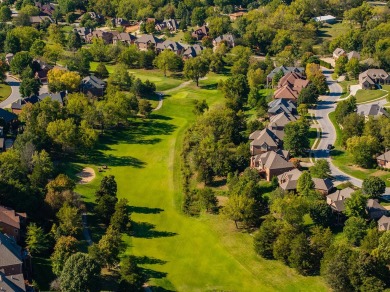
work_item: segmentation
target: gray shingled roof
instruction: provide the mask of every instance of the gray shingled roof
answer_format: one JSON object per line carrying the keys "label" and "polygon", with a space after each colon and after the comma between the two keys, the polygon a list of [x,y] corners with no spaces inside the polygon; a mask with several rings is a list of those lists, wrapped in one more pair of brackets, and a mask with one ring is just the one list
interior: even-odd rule
{"label": "gray shingled roof", "polygon": [[315,187],[316,190],[322,190],[327,191],[331,190],[334,186],[333,187],[333,182],[329,179],[328,178],[324,179],[317,178],[313,178],[313,180]]}
{"label": "gray shingled roof", "polygon": [[265,143],[269,146],[279,147],[279,140],[276,136],[270,129],[266,128],[265,127],[255,138],[251,133],[250,139],[254,139],[251,143],[252,146],[261,146]]}
{"label": "gray shingled roof", "polygon": [[6,235],[0,233],[0,269],[4,267],[13,265],[17,265],[22,263],[21,256],[21,249],[15,242],[15,241]]}
{"label": "gray shingled roof", "polygon": [[378,156],[377,159],[381,160],[390,161],[390,151],[388,151],[384,153],[383,154]]}

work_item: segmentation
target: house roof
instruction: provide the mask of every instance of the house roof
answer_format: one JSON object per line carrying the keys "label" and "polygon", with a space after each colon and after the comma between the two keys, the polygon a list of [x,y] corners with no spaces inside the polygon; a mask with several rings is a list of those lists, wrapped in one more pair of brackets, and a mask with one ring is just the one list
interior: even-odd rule
{"label": "house roof", "polygon": [[336,48],[333,53],[334,56],[338,56],[339,57],[347,53],[341,48]]}
{"label": "house roof", "polygon": [[357,108],[357,113],[361,115],[368,116],[378,117],[382,115],[384,115],[388,117],[390,116],[388,112],[382,107],[378,104],[362,104],[364,105],[359,105]]}
{"label": "house roof", "polygon": [[5,273],[0,271],[0,286],[1,290],[0,291],[11,292],[15,292],[26,291],[23,274],[15,274],[7,276],[6,275]]}
{"label": "house roof", "polygon": [[142,36],[135,41],[137,43],[151,43],[156,44],[162,42],[162,41],[153,35],[151,34],[146,34]]}
{"label": "house roof", "polygon": [[302,173],[301,171],[296,168],[293,169],[278,176],[279,185],[282,189],[287,191],[290,190],[295,190],[297,186],[297,182]]}
{"label": "house roof", "polygon": [[336,17],[335,17],[331,15],[327,15],[323,16],[313,17],[313,21],[314,20],[317,22],[324,22],[332,20],[336,20]]}
{"label": "house roof", "polygon": [[390,161],[390,150],[380,155],[375,159],[379,160]]}
{"label": "house roof", "polygon": [[298,97],[299,93],[291,88],[287,85],[284,86],[276,90],[274,94],[274,98],[277,99],[282,98],[296,100]]}
{"label": "house roof", "polygon": [[200,45],[196,44],[192,46],[190,46],[183,52],[183,56],[194,57],[198,56],[204,49],[204,47]]}
{"label": "house roof", "polygon": [[313,187],[317,190],[329,191],[334,188],[333,182],[329,179],[328,178],[324,179],[316,178],[311,179],[313,180],[315,186]]}
{"label": "house roof", "polygon": [[173,41],[169,40],[165,40],[165,41],[161,43],[157,43],[157,44],[156,48],[159,49],[163,50],[165,49],[169,49],[175,52],[176,52],[183,49],[183,47],[180,43]]}
{"label": "house roof", "polygon": [[136,40],[137,38],[129,33],[123,32],[118,34],[113,37],[113,40],[125,41],[129,41],[130,42]]}
{"label": "house roof", "polygon": [[268,127],[272,129],[274,127],[284,128],[287,124],[291,122],[296,121],[299,117],[283,111],[283,112],[280,113],[271,117],[270,120]]}
{"label": "house roof", "polygon": [[253,139],[253,141],[249,144],[252,146],[261,146],[265,144],[272,147],[278,147],[280,143],[278,138],[277,137],[270,129],[266,128],[261,131],[260,132],[256,131],[250,135],[250,139],[254,138]]}
{"label": "house roof", "polygon": [[20,217],[22,217],[26,218],[27,215],[24,213],[17,213],[13,210],[9,208],[2,206],[0,206],[0,223],[4,223],[17,229],[20,229]]}
{"label": "house roof", "polygon": [[106,85],[106,83],[102,80],[93,75],[91,75],[82,79],[82,82],[83,86],[96,88],[97,89],[104,89]]}
{"label": "house roof", "polygon": [[389,75],[385,70],[381,69],[369,69],[359,74],[359,83],[363,83],[365,81],[369,82],[370,84],[374,85],[378,79],[385,80],[390,80],[389,77]]}
{"label": "house roof", "polygon": [[193,34],[200,35],[207,35],[209,31],[209,28],[205,25],[202,26],[194,30]]}
{"label": "house roof", "polygon": [[0,109],[0,119],[2,119],[7,123],[8,123],[16,119],[18,117],[13,113],[8,111],[1,108]]}
{"label": "house roof", "polygon": [[332,199],[330,200],[334,202],[338,201],[342,201],[348,198],[351,198],[352,193],[356,191],[355,190],[349,187],[341,190],[337,190],[337,191],[331,194],[327,195],[327,198]]}
{"label": "house roof", "polygon": [[390,217],[388,217],[384,215],[378,220],[378,225],[383,227],[385,231],[386,230],[390,230]]}
{"label": "house roof", "polygon": [[386,208],[385,208],[375,199],[368,199],[367,202],[366,209],[368,214],[370,218],[374,219],[378,219],[388,212]]}
{"label": "house roof", "polygon": [[61,104],[65,103],[64,102],[64,99],[66,95],[66,92],[64,91],[60,91],[62,92],[52,93],[44,93],[38,96],[38,100],[41,101],[46,98],[49,98],[53,101],[57,101]]}
{"label": "house roof", "polygon": [[22,264],[21,249],[15,242],[12,238],[0,232],[0,269],[8,266]]}
{"label": "house roof", "polygon": [[348,60],[349,60],[353,58],[360,59],[360,54],[358,53],[360,52],[352,51],[348,53],[347,56]]}
{"label": "house roof", "polygon": [[287,161],[274,151],[270,151],[266,153],[265,154],[269,153],[266,161],[264,165],[266,169],[274,170],[279,169],[294,168],[294,165],[290,162]]}
{"label": "house roof", "polygon": [[277,67],[270,72],[267,76],[268,79],[272,79],[275,75],[281,71],[283,72],[283,75],[285,75],[290,72],[304,73],[304,68],[302,67],[293,67],[279,66],[281,67]]}
{"label": "house roof", "polygon": [[234,42],[235,40],[235,39],[234,35],[230,34],[225,34],[221,36],[219,36],[216,38],[214,40],[215,43],[219,43],[223,41],[230,42]]}
{"label": "house roof", "polygon": [[268,113],[273,114],[277,114],[281,112],[290,113],[292,113],[296,111],[296,107],[294,103],[290,100],[281,98],[282,99],[275,99],[268,104],[269,108]]}

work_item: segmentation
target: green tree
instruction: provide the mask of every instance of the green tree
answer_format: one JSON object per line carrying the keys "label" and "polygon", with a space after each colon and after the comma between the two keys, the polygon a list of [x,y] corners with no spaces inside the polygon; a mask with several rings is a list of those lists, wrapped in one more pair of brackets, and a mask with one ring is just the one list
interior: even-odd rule
{"label": "green tree", "polygon": [[44,53],[46,45],[46,43],[42,40],[38,39],[34,41],[30,49],[30,53],[34,58],[38,57],[42,57]]}
{"label": "green tree", "polygon": [[120,87],[120,89],[125,91],[129,91],[132,86],[133,80],[126,67],[122,65],[118,65],[110,76],[108,80],[109,85],[112,84]]}
{"label": "green tree", "polygon": [[381,197],[381,195],[385,193],[386,187],[386,183],[380,177],[370,176],[371,177],[367,177],[363,180],[362,189],[362,193],[370,198],[377,199]]}
{"label": "green tree", "polygon": [[367,227],[365,219],[358,217],[350,217],[345,223],[345,225],[343,231],[348,241],[349,242],[354,245],[359,246],[361,241],[364,237],[365,236],[367,231]]}
{"label": "green tree", "polygon": [[343,124],[343,121],[346,116],[356,111],[357,110],[356,103],[356,98],[352,96],[346,100],[345,100],[338,102],[335,111],[335,115],[337,123],[342,124]]}
{"label": "green tree", "polygon": [[310,172],[312,176],[312,177],[317,178],[323,178],[321,179],[329,178],[331,174],[330,166],[328,161],[324,159],[317,159],[312,167],[310,167]]}
{"label": "green tree", "polygon": [[388,231],[384,232],[384,233],[379,240],[379,242],[378,246],[376,250],[374,250],[375,254],[379,256],[381,258],[388,264],[390,263],[390,232]]}
{"label": "green tree", "polygon": [[61,231],[61,233],[67,236],[71,236],[76,235],[81,231],[82,227],[81,219],[81,215],[79,214],[79,210],[75,207],[70,206],[67,202],[62,207],[57,213],[57,217],[59,221],[59,228]]}
{"label": "green tree", "polygon": [[259,229],[255,234],[254,239],[254,248],[256,253],[265,258],[269,259],[273,259],[273,245],[277,238],[279,234],[280,227],[277,221],[273,217],[269,217],[262,223]]}
{"label": "green tree", "polygon": [[207,212],[211,212],[216,208],[218,204],[218,200],[214,192],[211,188],[207,188],[206,186],[206,188],[199,190],[198,191],[199,201],[201,208],[205,209]]}
{"label": "green tree", "polygon": [[109,226],[105,234],[100,240],[98,244],[98,248],[99,248],[102,258],[102,262],[109,268],[113,266],[117,263],[119,262],[119,254],[121,250],[121,243],[122,245],[121,235],[119,231],[111,226]]}
{"label": "green tree", "polygon": [[274,258],[283,262],[286,264],[288,263],[288,259],[291,253],[291,247],[292,239],[295,238],[298,232],[296,228],[289,224],[285,224],[281,230],[273,246],[273,254]]}
{"label": "green tree", "polygon": [[348,62],[345,67],[345,70],[350,74],[351,74],[354,79],[356,79],[358,76],[360,72],[360,67],[359,60],[356,58],[351,58]]}
{"label": "green tree", "polygon": [[291,251],[289,256],[288,261],[291,267],[295,268],[300,274],[305,275],[311,274],[313,271],[312,257],[313,257],[309,243],[309,241],[304,233],[300,233],[292,240],[290,245]]}
{"label": "green tree", "polygon": [[11,53],[15,54],[21,50],[20,41],[12,32],[8,32],[4,43],[4,51],[7,53]]}
{"label": "green tree", "polygon": [[199,79],[205,76],[209,71],[209,65],[206,59],[203,58],[198,56],[198,57],[193,58],[189,59],[185,62],[184,69],[184,74],[187,78],[192,80],[195,81],[197,86],[199,86]]}
{"label": "green tree", "polygon": [[318,94],[316,86],[314,84],[310,84],[305,88],[303,88],[298,97],[298,104],[306,104],[311,105],[317,103],[318,99]]}
{"label": "green tree", "polygon": [[223,209],[223,213],[224,213],[226,217],[235,222],[236,228],[238,228],[238,222],[242,222],[245,225],[249,224],[253,218],[254,214],[255,204],[255,200],[246,196],[242,195],[231,195],[226,205]]}
{"label": "green tree", "polygon": [[310,143],[308,138],[309,136],[309,125],[303,120],[297,120],[299,121],[289,123],[285,127],[284,132],[285,130],[284,145],[285,149],[291,151],[292,154],[296,156],[303,154],[306,149],[310,148]]}
{"label": "green tree", "polygon": [[359,24],[361,28],[365,28],[366,23],[372,18],[372,8],[368,3],[364,2],[361,6],[354,8],[351,9],[344,12],[344,20],[346,21],[350,21]]}
{"label": "green tree", "polygon": [[348,62],[348,60],[347,56],[341,56],[336,60],[335,64],[335,68],[334,71],[337,75],[341,75],[345,73],[346,71],[346,66]]}
{"label": "green tree", "polygon": [[202,115],[205,111],[209,109],[208,105],[205,99],[201,100],[203,101],[195,100],[194,101],[194,108],[193,110],[194,114],[198,115]]}
{"label": "green tree", "polygon": [[27,228],[26,244],[28,249],[30,253],[35,254],[39,254],[44,251],[47,250],[48,246],[48,242],[47,237],[43,229],[35,224],[36,223],[30,223]]}
{"label": "green tree", "polygon": [[77,139],[77,128],[72,118],[64,120],[60,119],[49,123],[46,130],[48,137],[54,142],[60,145],[64,151],[69,151],[73,148]]}
{"label": "green tree", "polygon": [[191,18],[191,22],[192,26],[202,26],[204,23],[206,19],[206,11],[204,7],[195,7],[192,12]]}
{"label": "green tree", "polygon": [[70,33],[68,37],[67,44],[67,46],[70,50],[75,51],[81,48],[82,46],[82,41],[80,36],[77,31],[73,31],[75,32]]}
{"label": "green tree", "polygon": [[150,102],[149,101],[145,99],[141,99],[139,102],[139,112],[146,117],[148,117],[152,111],[153,109]]}
{"label": "green tree", "polygon": [[313,188],[314,190],[314,182],[313,182],[311,174],[307,171],[303,171],[297,182],[297,189],[298,193],[302,195],[307,195]]}
{"label": "green tree", "polygon": [[77,252],[77,246],[78,242],[77,242],[76,238],[75,238],[71,236],[61,236],[57,241],[54,247],[54,251],[50,258],[53,272],[55,274],[58,276],[60,275],[67,260],[71,255]]}
{"label": "green tree", "polygon": [[154,62],[155,66],[164,72],[164,76],[166,77],[166,74],[167,70],[171,71],[180,69],[183,65],[183,62],[181,58],[172,51],[170,50],[165,50],[159,54],[155,59]]}
{"label": "green tree", "polygon": [[364,128],[365,120],[364,116],[356,113],[351,113],[344,117],[343,119],[342,126],[343,124],[342,135],[342,141],[343,145],[345,145],[347,140],[352,137],[357,136],[361,136],[363,132]]}
{"label": "green tree", "polygon": [[47,153],[44,149],[40,152],[35,151],[32,157],[32,166],[33,168],[32,172],[29,176],[30,181],[32,186],[36,188],[44,188],[53,172],[53,164],[48,153]]}
{"label": "green tree", "polygon": [[117,197],[117,184],[114,176],[110,175],[109,176],[105,176],[102,180],[99,188],[96,192],[96,201],[97,205],[95,206],[95,210],[107,224],[115,211],[115,206],[118,200]]}
{"label": "green tree", "polygon": [[60,282],[61,290],[66,291],[72,292],[87,291],[94,291],[99,285],[100,266],[89,256],[83,253],[76,253],[69,257],[66,261],[60,277]]}
{"label": "green tree", "polygon": [[333,221],[333,214],[332,210],[329,205],[325,202],[320,200],[315,202],[314,202],[310,208],[310,216],[314,223],[323,227],[327,227],[332,225]]}
{"label": "green tree", "polygon": [[11,20],[12,18],[12,13],[11,9],[7,6],[2,6],[0,10],[0,21],[2,22],[6,22]]}
{"label": "green tree", "polygon": [[110,226],[115,229],[119,230],[119,232],[124,232],[129,228],[130,224],[130,215],[131,215],[128,208],[128,200],[123,198],[116,203],[115,207],[115,211],[113,215],[110,220]]}
{"label": "green tree", "polygon": [[365,251],[370,253],[371,252],[378,247],[379,243],[379,239],[380,239],[382,234],[381,233],[376,226],[373,228],[372,228],[367,231],[367,234],[363,239],[361,243],[361,249]]}
{"label": "green tree", "polygon": [[66,39],[63,32],[62,31],[60,26],[56,24],[53,23],[52,25],[51,23],[48,29],[48,38],[51,43],[64,44],[64,43]]}
{"label": "green tree", "polygon": [[367,197],[360,190],[353,193],[352,192],[351,198],[346,199],[345,204],[345,214],[349,217],[358,217],[365,218],[366,216],[366,211]]}
{"label": "green tree", "polygon": [[121,277],[120,287],[121,291],[139,291],[144,283],[145,282],[143,278],[142,272],[138,266],[137,266],[135,257],[131,256],[126,256],[122,258],[121,263],[120,273]]}
{"label": "green tree", "polygon": [[100,78],[107,78],[109,75],[109,73],[106,67],[103,63],[99,63],[97,67],[96,68],[96,72],[95,70],[96,75]]}
{"label": "green tree", "polygon": [[16,53],[11,62],[10,67],[11,71],[15,74],[21,74],[25,68],[29,66],[32,62],[32,58],[28,52],[24,51]]}
{"label": "green tree", "polygon": [[351,153],[354,163],[360,166],[365,168],[369,168],[373,166],[374,162],[373,158],[375,154],[379,152],[380,146],[379,142],[378,142],[377,138],[370,136],[363,136],[359,137],[355,136],[348,139],[346,145],[347,143],[347,150]]}

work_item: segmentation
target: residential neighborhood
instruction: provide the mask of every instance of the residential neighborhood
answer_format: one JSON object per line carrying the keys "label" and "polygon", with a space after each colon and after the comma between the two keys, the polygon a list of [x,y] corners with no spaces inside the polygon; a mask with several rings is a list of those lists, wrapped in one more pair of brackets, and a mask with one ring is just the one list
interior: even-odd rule
{"label": "residential neighborhood", "polygon": [[105,0],[7,1],[0,4],[0,291],[388,291],[390,285],[390,1],[293,0],[245,1],[225,0],[169,1]]}

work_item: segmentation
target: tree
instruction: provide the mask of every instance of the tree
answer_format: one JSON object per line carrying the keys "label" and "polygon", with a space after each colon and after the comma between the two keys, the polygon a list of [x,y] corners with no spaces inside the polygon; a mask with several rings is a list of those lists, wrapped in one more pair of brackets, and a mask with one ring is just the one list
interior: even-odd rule
{"label": "tree", "polygon": [[22,97],[28,97],[32,95],[38,95],[39,93],[40,88],[41,84],[39,80],[40,79],[35,78],[33,74],[33,72],[30,67],[27,67],[22,73],[22,81],[20,85],[19,91]]}
{"label": "tree", "polygon": [[170,50],[165,50],[159,54],[155,59],[154,62],[155,66],[164,72],[164,76],[166,77],[166,73],[168,69],[170,71],[179,69],[183,67],[183,62],[181,58],[172,51]]}
{"label": "tree", "polygon": [[312,177],[317,178],[326,179],[324,178],[329,178],[331,174],[330,166],[328,161],[324,159],[317,159],[312,167],[310,167],[310,172],[312,176]]}
{"label": "tree", "polygon": [[8,32],[4,43],[4,51],[6,52],[15,54],[21,50],[20,45],[20,41],[12,32]]}
{"label": "tree", "polygon": [[318,99],[318,95],[316,86],[314,84],[310,84],[305,88],[303,88],[298,97],[298,104],[307,104],[311,105],[317,103]]}
{"label": "tree", "polygon": [[338,102],[335,111],[335,115],[337,123],[342,124],[344,119],[347,115],[352,113],[356,111],[357,107],[356,106],[356,98],[352,96],[352,97],[349,98],[345,100]]}
{"label": "tree", "polygon": [[68,41],[67,45],[70,50],[75,51],[81,48],[82,47],[82,43],[81,38],[77,31],[73,31],[75,32],[70,33],[68,37]]}
{"label": "tree", "polygon": [[390,232],[388,231],[386,231],[381,237],[379,240],[379,243],[377,248],[374,252],[388,264],[390,263]]}
{"label": "tree", "polygon": [[192,26],[202,26],[204,23],[206,19],[206,11],[204,7],[195,7],[192,12],[191,18],[191,22]]}
{"label": "tree", "polygon": [[119,230],[119,232],[124,232],[129,228],[130,224],[130,213],[128,209],[128,200],[123,198],[116,203],[115,207],[115,211],[113,215],[110,220],[110,226],[115,229]]}
{"label": "tree", "polygon": [[202,115],[205,111],[209,109],[208,105],[205,99],[201,100],[203,101],[195,100],[194,101],[194,107],[193,111],[195,115]]}
{"label": "tree", "polygon": [[52,174],[53,170],[53,164],[48,153],[47,153],[44,149],[40,152],[35,151],[32,157],[32,165],[33,169],[31,174],[29,176],[30,181],[32,186],[35,188],[39,188],[41,189],[47,184],[48,180]]}
{"label": "tree", "polygon": [[152,111],[153,109],[151,104],[148,100],[144,99],[141,99],[139,102],[139,112],[146,117],[148,117]]}
{"label": "tree", "polygon": [[385,193],[386,187],[386,183],[379,177],[371,176],[369,177],[368,177],[363,180],[362,189],[362,193],[370,198],[377,199],[381,197],[381,195]]}
{"label": "tree", "polygon": [[45,233],[43,229],[35,224],[36,223],[30,223],[27,229],[26,245],[30,253],[35,254],[39,254],[47,249],[48,241]]}
{"label": "tree", "polygon": [[77,140],[77,127],[72,118],[70,118],[65,120],[59,119],[49,123],[46,130],[48,137],[54,142],[60,145],[64,151],[70,151],[74,146]]}
{"label": "tree", "polygon": [[63,46],[57,43],[52,43],[54,44],[49,44],[45,46],[44,53],[44,58],[48,60],[49,60],[55,64],[58,60],[63,52]]}
{"label": "tree", "polygon": [[21,74],[25,68],[29,66],[32,62],[32,58],[29,54],[28,52],[23,51],[21,52],[16,53],[11,62],[10,67],[11,71],[15,74]]}
{"label": "tree", "polygon": [[366,211],[367,197],[363,195],[361,191],[360,190],[353,193],[352,192],[351,198],[346,199],[345,204],[345,212],[348,217],[358,217],[365,218],[366,216]]}
{"label": "tree", "polygon": [[242,222],[246,225],[252,220],[254,215],[255,201],[254,199],[243,195],[231,195],[226,205],[223,209],[223,213],[224,213],[226,217],[234,221],[237,229],[238,227],[238,222]]}
{"label": "tree", "polygon": [[313,269],[311,248],[310,247],[309,242],[304,233],[300,233],[292,240],[290,245],[291,251],[288,259],[290,266],[296,269],[300,274],[305,275],[311,274]]}
{"label": "tree", "polygon": [[45,50],[46,44],[45,42],[39,39],[38,39],[34,41],[30,49],[30,53],[34,58],[38,57],[42,57]]}
{"label": "tree", "polygon": [[265,220],[261,225],[259,229],[255,234],[254,239],[254,248],[256,253],[265,258],[269,259],[273,259],[273,245],[277,238],[279,234],[280,227],[278,223],[274,218],[270,217]]}
{"label": "tree", "polygon": [[119,231],[111,226],[109,226],[107,230],[105,235],[101,238],[98,244],[98,247],[100,251],[102,257],[102,261],[108,268],[113,266],[114,265],[119,262],[119,252],[120,254],[122,240],[121,239],[121,235]]}
{"label": "tree", "polygon": [[340,75],[344,74],[346,71],[346,66],[348,62],[348,57],[343,55],[338,58],[335,63],[335,68],[334,70],[335,74]]}
{"label": "tree", "polygon": [[95,206],[95,210],[107,224],[115,211],[115,206],[118,200],[117,197],[117,184],[114,176],[110,175],[109,176],[105,176],[102,180],[99,188],[96,192],[96,201],[97,205]]}
{"label": "tree", "polygon": [[208,212],[212,211],[216,208],[218,204],[218,200],[214,192],[211,188],[207,188],[206,186],[206,188],[199,190],[198,191],[199,201],[201,208],[205,209]]}
{"label": "tree", "polygon": [[314,190],[314,183],[310,174],[308,171],[303,171],[297,182],[297,189],[298,193],[302,195],[307,195],[313,188]]}
{"label": "tree", "polygon": [[77,239],[71,236],[61,236],[57,241],[54,247],[54,251],[50,258],[53,272],[55,275],[60,276],[66,261],[73,254],[77,252]]}
{"label": "tree", "polygon": [[310,216],[314,223],[323,227],[327,227],[332,225],[333,219],[333,214],[332,210],[329,205],[325,202],[319,200],[312,204],[310,208]]}
{"label": "tree", "polygon": [[292,154],[296,156],[303,154],[306,149],[310,148],[310,143],[308,138],[309,134],[309,125],[303,120],[299,120],[295,122],[292,122],[286,125],[284,131],[285,131],[284,144],[285,149],[291,151]]}
{"label": "tree", "polygon": [[345,67],[346,71],[352,75],[355,80],[358,76],[360,72],[360,67],[359,60],[356,58],[351,58],[348,62]]}
{"label": "tree", "polygon": [[127,69],[124,65],[120,65],[116,67],[114,71],[111,75],[108,80],[109,85],[112,84],[120,87],[120,89],[125,91],[129,91],[132,86],[133,80],[132,76],[129,73]]}
{"label": "tree", "polygon": [[66,90],[69,92],[73,92],[79,89],[79,88],[81,81],[81,77],[78,73],[74,72],[65,71],[58,68],[52,68],[48,73],[48,77],[49,89],[54,92],[59,91]]}
{"label": "tree", "polygon": [[67,236],[71,236],[76,235],[81,231],[82,227],[81,219],[81,215],[79,214],[79,210],[75,207],[70,206],[67,202],[62,207],[57,213],[57,217],[59,221],[59,228],[61,231],[61,233]]}
{"label": "tree", "polygon": [[374,164],[374,160],[373,158],[375,154],[379,152],[380,146],[378,141],[375,137],[369,136],[363,136],[359,137],[355,136],[348,139],[346,145],[347,143],[347,150],[351,153],[354,163],[362,167],[366,168],[370,168]]}
{"label": "tree", "polygon": [[85,291],[93,291],[97,288],[99,283],[100,267],[91,257],[86,254],[82,253],[76,253],[69,257],[64,266],[63,270],[61,274],[60,279],[61,290],[66,291],[72,292]]}
{"label": "tree", "polygon": [[140,269],[137,265],[135,261],[135,257],[131,256],[126,256],[122,258],[120,272],[121,278],[120,287],[121,291],[136,291],[141,290],[141,288],[145,281],[144,281],[141,270]]}
{"label": "tree", "polygon": [[100,78],[104,78],[103,79],[108,77],[109,75],[109,73],[106,67],[103,63],[99,63],[97,67],[96,68],[96,72],[95,70],[96,75]]}
{"label": "tree", "polygon": [[363,115],[359,115],[358,113],[351,113],[344,117],[342,124],[343,125],[342,134],[342,141],[343,145],[345,145],[347,140],[352,137],[355,136],[361,136],[363,132],[365,121],[365,119]]}
{"label": "tree", "polygon": [[292,239],[296,236],[298,232],[296,228],[293,226],[289,224],[285,224],[282,229],[281,229],[277,238],[273,246],[273,254],[274,258],[281,261],[286,264],[288,263],[288,259],[291,253],[291,245]]}
{"label": "tree", "polygon": [[334,237],[331,230],[328,228],[324,228],[320,226],[313,226],[310,231],[311,233],[310,238],[310,246],[312,254],[311,259],[313,266],[313,272],[316,273],[320,271],[321,261],[325,253],[330,247],[332,243]]}
{"label": "tree", "polygon": [[0,10],[0,21],[2,22],[6,22],[11,20],[12,18],[12,13],[11,9],[7,6],[2,6]]}
{"label": "tree", "polygon": [[354,22],[360,25],[361,28],[364,28],[366,23],[372,18],[372,9],[370,5],[368,3],[364,2],[361,6],[354,8],[351,9],[344,12],[344,20]]}
{"label": "tree", "polygon": [[381,233],[378,229],[379,228],[375,227],[368,230],[366,235],[363,239],[361,243],[361,249],[365,251],[370,253],[379,246],[379,240],[380,239],[382,234]]}
{"label": "tree", "polygon": [[358,217],[350,217],[345,223],[345,225],[343,231],[348,241],[349,242],[354,245],[359,246],[361,241],[364,237],[365,236],[367,231],[367,227],[365,219]]}
{"label": "tree", "polygon": [[196,85],[199,86],[199,79],[203,77],[207,74],[209,70],[209,66],[206,60],[206,59],[203,58],[199,56],[194,58],[189,59],[185,62],[184,69],[184,75],[189,79],[191,79],[196,82]]}

